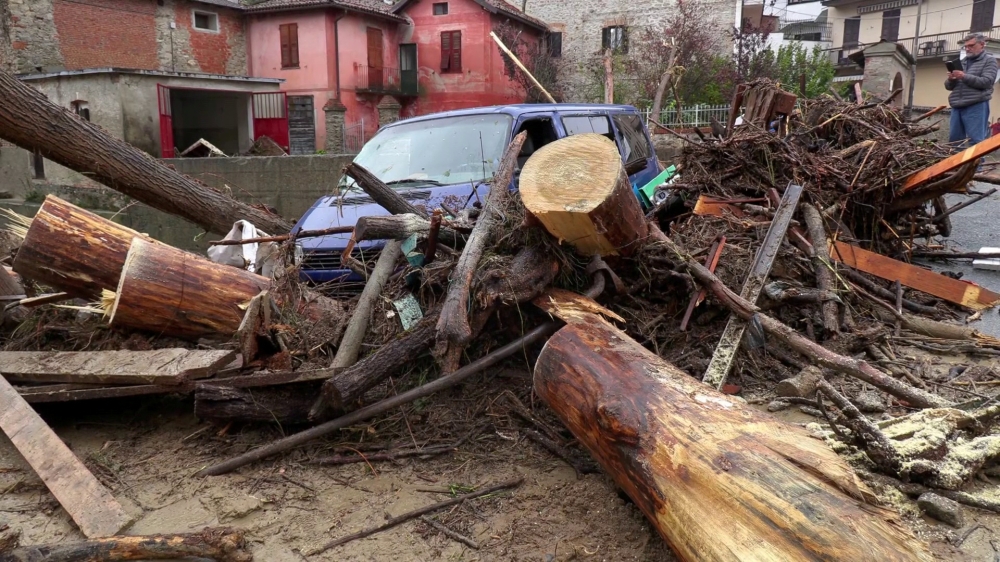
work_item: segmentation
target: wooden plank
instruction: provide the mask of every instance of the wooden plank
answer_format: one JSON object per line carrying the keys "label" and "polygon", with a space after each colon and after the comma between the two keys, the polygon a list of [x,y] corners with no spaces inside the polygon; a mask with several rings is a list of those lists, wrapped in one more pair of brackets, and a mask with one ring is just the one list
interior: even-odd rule
{"label": "wooden plank", "polygon": [[79,401],[174,393],[181,394],[191,394],[194,390],[194,383],[185,383],[180,385],[144,385],[110,386],[72,384],[60,384],[25,387],[18,387],[18,392],[25,401],[31,404],[40,403],[74,402]]}
{"label": "wooden plank", "polygon": [[744,213],[740,208],[726,201],[712,198],[703,195],[698,198],[692,213],[699,216],[724,216],[728,213],[736,217],[743,217]]}
{"label": "wooden plank", "polygon": [[1000,294],[971,283],[955,279],[909,264],[842,242],[831,242],[830,247],[831,258],[851,267],[890,281],[899,280],[902,284],[962,306],[976,310],[982,310],[1000,304]]}
{"label": "wooden plank", "polygon": [[48,352],[0,352],[0,373],[10,382],[40,382],[96,384],[154,384],[177,385],[189,380],[208,377],[232,362],[236,355],[236,350],[190,350],[178,348],[147,351]]}
{"label": "wooden plank", "polygon": [[0,378],[0,428],[46,485],[65,510],[88,538],[111,536],[117,533],[129,523],[130,519],[122,507],[113,496],[91,473],[9,383]]}
{"label": "wooden plank", "polygon": [[[754,259],[752,270],[744,282],[740,296],[751,302],[756,302],[770,272],[795,211],[803,188],[799,185],[789,184],[785,191],[766,235]],[[746,328],[746,322],[735,315],[730,318],[703,378],[703,382],[716,389],[721,389],[729,372]]]}
{"label": "wooden plank", "polygon": [[981,157],[1000,149],[1000,135],[987,138],[979,143],[921,170],[909,176],[898,191],[898,194],[902,194],[945,174],[970,161]]}

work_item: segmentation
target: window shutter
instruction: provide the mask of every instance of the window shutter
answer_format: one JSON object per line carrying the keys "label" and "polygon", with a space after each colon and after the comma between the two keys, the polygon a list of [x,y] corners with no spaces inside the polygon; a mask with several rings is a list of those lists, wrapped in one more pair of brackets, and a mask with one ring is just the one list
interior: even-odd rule
{"label": "window shutter", "polygon": [[290,52],[289,29],[287,25],[280,25],[279,29],[280,31],[280,38],[281,60],[282,67],[286,67],[291,66],[290,61]]}
{"label": "window shutter", "polygon": [[898,40],[899,31],[900,15],[901,12],[898,8],[893,10],[888,10],[883,12],[881,38],[893,42]]}
{"label": "window shutter", "polygon": [[461,53],[461,31],[454,31],[452,34],[451,43],[452,61],[451,68],[453,71],[460,72],[462,68]]}
{"label": "window shutter", "polygon": [[441,71],[448,71],[450,68],[450,64],[452,55],[451,50],[451,32],[441,32]]}
{"label": "window shutter", "polygon": [[288,24],[289,45],[290,61],[290,66],[299,67],[299,51],[297,31],[297,24]]}
{"label": "window shutter", "polygon": [[995,0],[975,0],[973,4],[972,16],[970,30],[974,32],[988,31],[992,28],[993,24],[995,4]]}
{"label": "window shutter", "polygon": [[860,17],[854,17],[845,19],[844,28],[843,48],[853,48],[857,46],[859,41],[860,23]]}
{"label": "window shutter", "polygon": [[602,29],[602,50],[609,48],[611,44],[611,28],[606,27]]}
{"label": "window shutter", "polygon": [[627,54],[628,52],[628,34],[627,27],[623,26],[620,29],[621,38],[620,41],[620,48],[621,52]]}

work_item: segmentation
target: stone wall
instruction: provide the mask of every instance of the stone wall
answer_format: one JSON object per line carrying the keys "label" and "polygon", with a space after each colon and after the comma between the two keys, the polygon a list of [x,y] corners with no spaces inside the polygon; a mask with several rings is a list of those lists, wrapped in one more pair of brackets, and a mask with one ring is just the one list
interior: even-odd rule
{"label": "stone wall", "polygon": [[[221,6],[180,0],[90,0],[83,2],[72,0],[0,0],[0,17],[5,4],[10,6],[10,42],[18,74],[92,68],[118,68],[240,75],[247,73],[246,40],[242,12]],[[218,15],[218,31],[197,30],[193,28],[194,9]],[[0,45],[3,43],[0,23]],[[4,50],[0,47],[0,61]]]}
{"label": "stone wall", "polygon": [[8,0],[0,0],[0,70],[8,72],[15,72],[15,63],[11,35],[11,16]]}
{"label": "stone wall", "polygon": [[[603,94],[603,86],[598,77],[603,76],[601,62],[602,28],[614,25],[625,25],[628,29],[631,50],[635,48],[640,29],[644,27],[662,28],[674,12],[675,0],[560,0],[527,0],[526,13],[547,22],[551,30],[562,33],[562,57],[559,63],[559,79],[565,102],[600,102]],[[721,35],[734,26],[736,3],[722,0],[704,0],[705,17],[714,21]]]}

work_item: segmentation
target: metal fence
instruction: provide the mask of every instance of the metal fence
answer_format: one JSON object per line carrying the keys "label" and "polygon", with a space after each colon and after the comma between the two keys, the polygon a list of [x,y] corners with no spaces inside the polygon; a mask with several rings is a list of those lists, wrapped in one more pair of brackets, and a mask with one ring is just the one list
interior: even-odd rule
{"label": "metal fence", "polygon": [[365,127],[364,119],[360,119],[357,123],[349,124],[345,123],[344,128],[344,152],[348,154],[354,154],[358,153],[366,142]]}
{"label": "metal fence", "polygon": [[650,119],[654,119],[660,123],[669,127],[685,128],[710,126],[713,116],[719,123],[723,124],[727,123],[730,105],[696,105],[688,107],[682,107],[680,111],[675,108],[662,109],[659,118],[654,117],[649,109],[643,111],[644,117],[650,128],[654,126]]}

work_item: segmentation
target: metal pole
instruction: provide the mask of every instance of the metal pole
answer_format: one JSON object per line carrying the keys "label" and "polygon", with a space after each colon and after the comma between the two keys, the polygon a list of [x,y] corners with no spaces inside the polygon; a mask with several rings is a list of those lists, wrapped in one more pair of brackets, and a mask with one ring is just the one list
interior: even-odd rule
{"label": "metal pole", "polygon": [[920,29],[922,6],[922,2],[918,0],[918,8],[916,20],[916,24],[913,43],[913,50],[911,51],[911,55],[914,61],[911,65],[910,72],[910,79],[908,99],[908,107],[912,109],[913,105],[915,88],[916,60],[919,47]]}

